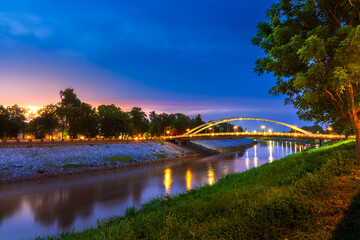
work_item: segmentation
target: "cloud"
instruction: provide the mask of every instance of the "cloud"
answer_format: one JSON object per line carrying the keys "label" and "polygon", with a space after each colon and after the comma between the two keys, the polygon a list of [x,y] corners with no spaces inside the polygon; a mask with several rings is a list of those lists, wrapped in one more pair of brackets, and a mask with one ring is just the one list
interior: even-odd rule
{"label": "cloud", "polygon": [[33,36],[38,39],[42,39],[47,38],[53,35],[53,31],[49,28],[43,25],[42,20],[38,17],[31,15],[19,15],[4,13],[0,13],[0,31],[11,36]]}

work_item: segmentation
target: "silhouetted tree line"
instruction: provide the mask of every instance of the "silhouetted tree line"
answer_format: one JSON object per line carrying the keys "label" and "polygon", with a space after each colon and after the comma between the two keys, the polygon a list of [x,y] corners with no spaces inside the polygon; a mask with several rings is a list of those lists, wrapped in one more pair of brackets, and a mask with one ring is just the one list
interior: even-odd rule
{"label": "silhouetted tree line", "polygon": [[58,104],[50,104],[45,106],[37,112],[37,116],[35,116],[28,122],[26,122],[26,110],[16,105],[6,107],[0,106],[0,138],[17,138],[20,133],[28,133],[33,135],[38,139],[44,138],[46,135],[53,136],[55,132],[61,132],[63,138],[65,134],[72,138],[76,138],[80,135],[90,138],[101,135],[107,138],[123,136],[123,137],[143,135],[159,136],[167,134],[172,134],[176,133],[180,134],[185,133],[187,129],[195,127],[204,123],[201,118],[200,114],[193,119],[181,113],[171,114],[162,113],[158,114],[153,111],[149,114],[150,122],[146,114],[141,108],[137,107],[132,108],[128,113],[113,104],[109,105],[101,105],[96,108],[87,103],[81,101],[71,87],[59,92],[61,100]]}

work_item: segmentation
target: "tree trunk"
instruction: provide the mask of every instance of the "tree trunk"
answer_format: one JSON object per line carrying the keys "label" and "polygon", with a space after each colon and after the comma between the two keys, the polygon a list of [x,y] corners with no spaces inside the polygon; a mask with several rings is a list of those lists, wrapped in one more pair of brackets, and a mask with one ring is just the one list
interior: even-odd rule
{"label": "tree trunk", "polygon": [[356,140],[356,146],[357,156],[358,164],[360,164],[360,128],[358,127],[355,128]]}

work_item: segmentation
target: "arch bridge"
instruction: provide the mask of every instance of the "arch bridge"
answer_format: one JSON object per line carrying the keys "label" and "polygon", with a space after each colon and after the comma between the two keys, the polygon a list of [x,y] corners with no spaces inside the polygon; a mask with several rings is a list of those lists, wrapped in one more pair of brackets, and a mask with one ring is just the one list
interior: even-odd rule
{"label": "arch bridge", "polygon": [[[178,143],[200,140],[218,139],[241,138],[250,138],[248,137],[257,138],[283,138],[306,139],[314,139],[318,141],[321,139],[342,139],[347,137],[345,135],[325,134],[315,134],[300,128],[299,127],[282,122],[262,118],[242,117],[238,117],[234,118],[227,118],[213,121],[203,124],[188,131],[185,134],[177,136],[168,136],[167,139],[172,140]],[[223,132],[221,130],[218,126],[222,124],[229,126],[228,122],[237,122],[245,123],[250,121],[254,122],[263,123],[260,127],[253,124],[251,130],[241,124],[239,126],[230,124],[231,129]],[[277,132],[275,125],[291,129],[291,131],[280,131],[279,127]],[[216,128],[221,131],[219,133],[215,131]],[[272,125],[272,129],[265,125]],[[244,131],[239,131],[241,129]]]}

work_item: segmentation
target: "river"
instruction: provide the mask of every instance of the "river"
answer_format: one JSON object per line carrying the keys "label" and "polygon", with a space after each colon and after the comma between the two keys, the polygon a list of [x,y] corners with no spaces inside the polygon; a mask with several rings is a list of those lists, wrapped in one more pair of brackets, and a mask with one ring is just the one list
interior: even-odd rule
{"label": "river", "polygon": [[194,187],[206,184],[212,184],[225,175],[244,171],[281,158],[300,150],[301,146],[289,141],[264,141],[244,151],[235,152],[206,157],[182,159],[136,168],[128,168],[98,173],[90,176],[70,176],[25,183],[11,184],[0,186],[0,233],[1,239],[19,239],[58,233],[64,231],[79,230],[96,225],[96,220],[115,215],[122,215],[129,206],[138,207],[152,198],[167,194],[175,194],[185,192]]}

